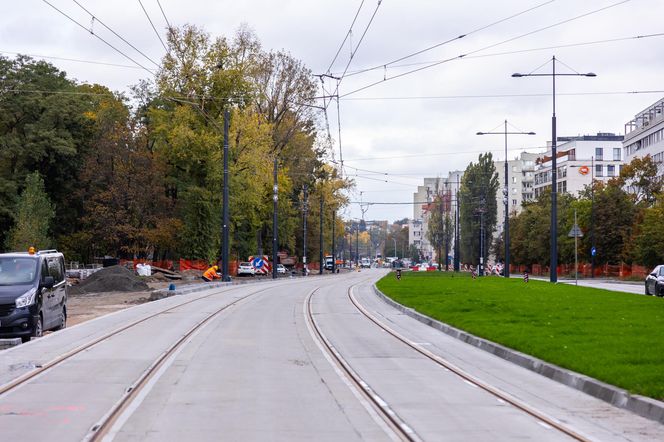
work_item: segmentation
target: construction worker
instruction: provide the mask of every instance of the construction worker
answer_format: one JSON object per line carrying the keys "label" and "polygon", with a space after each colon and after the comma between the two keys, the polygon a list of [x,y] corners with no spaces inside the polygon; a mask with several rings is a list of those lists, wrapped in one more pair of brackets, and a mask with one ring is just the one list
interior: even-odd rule
{"label": "construction worker", "polygon": [[208,269],[203,273],[202,278],[204,281],[209,282],[215,279],[221,279],[221,275],[218,272],[219,268],[216,264]]}

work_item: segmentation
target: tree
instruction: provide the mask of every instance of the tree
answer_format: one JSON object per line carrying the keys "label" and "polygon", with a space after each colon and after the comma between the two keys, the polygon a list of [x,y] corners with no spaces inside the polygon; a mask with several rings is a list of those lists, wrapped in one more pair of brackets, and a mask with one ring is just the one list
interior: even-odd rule
{"label": "tree", "polygon": [[70,197],[76,189],[82,160],[89,146],[88,142],[93,132],[93,123],[88,112],[94,108],[95,98],[77,92],[87,92],[90,86],[79,86],[51,64],[21,55],[12,60],[0,56],[0,154],[0,242],[6,243],[4,235],[8,232],[13,223],[12,211],[27,175],[35,171],[39,171],[45,183],[46,192],[55,206],[58,223],[53,226],[53,232],[56,237],[64,232],[73,230],[80,215],[80,205],[73,202]]}
{"label": "tree", "polygon": [[654,205],[644,210],[642,222],[636,227],[636,231],[633,237],[633,254],[636,261],[641,264],[651,268],[664,262],[664,194],[658,194]]}
{"label": "tree", "polygon": [[51,224],[55,215],[55,211],[44,188],[44,182],[38,172],[33,172],[25,178],[25,188],[18,201],[16,208],[15,223],[9,233],[7,241],[7,249],[19,251],[27,250],[31,245],[40,250],[53,246],[49,235]]}
{"label": "tree", "polygon": [[483,235],[484,253],[483,260],[485,264],[489,253],[490,239],[495,228],[497,212],[496,194],[499,186],[498,178],[491,153],[480,154],[477,163],[470,162],[463,175],[459,194],[460,204],[460,231],[461,235],[460,244],[462,261],[475,265],[479,264],[481,226],[483,226]]}
{"label": "tree", "polygon": [[664,190],[664,181],[658,173],[658,166],[649,154],[644,157],[636,157],[628,164],[622,166],[620,174],[617,180],[617,185],[624,188],[633,194],[636,202],[650,206],[654,204],[656,200],[656,195],[660,193]]}
{"label": "tree", "polygon": [[450,213],[450,192],[437,194],[430,208],[430,212],[428,223],[427,238],[431,245],[435,248],[438,261],[439,270],[441,271],[444,259],[445,270],[449,270],[449,265],[447,257],[449,256],[449,247],[452,240],[453,228]]}

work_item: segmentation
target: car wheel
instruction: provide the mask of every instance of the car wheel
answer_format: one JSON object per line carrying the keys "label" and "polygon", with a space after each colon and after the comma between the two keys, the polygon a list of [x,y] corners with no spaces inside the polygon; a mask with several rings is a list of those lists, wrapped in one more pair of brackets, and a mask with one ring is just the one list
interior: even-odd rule
{"label": "car wheel", "polygon": [[41,314],[38,317],[38,318],[37,322],[31,331],[30,335],[22,338],[23,342],[26,342],[30,340],[34,337],[42,337],[43,333],[43,320]]}
{"label": "car wheel", "polygon": [[54,329],[57,330],[61,330],[65,328],[66,328],[66,322],[67,318],[66,307],[63,306],[61,312],[59,325]]}

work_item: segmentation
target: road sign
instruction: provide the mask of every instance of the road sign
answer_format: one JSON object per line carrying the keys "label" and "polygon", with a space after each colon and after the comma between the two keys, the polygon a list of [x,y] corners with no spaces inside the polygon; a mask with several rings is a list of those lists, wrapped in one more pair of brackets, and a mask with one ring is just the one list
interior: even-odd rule
{"label": "road sign", "polygon": [[597,248],[593,247],[591,249],[591,256],[596,256],[596,249]]}
{"label": "road sign", "polygon": [[583,237],[583,234],[581,230],[577,224],[575,224],[568,234],[568,237],[579,237],[577,238]]}
{"label": "road sign", "polygon": [[263,267],[264,263],[263,259],[262,259],[258,257],[252,260],[252,266],[256,269],[260,269]]}

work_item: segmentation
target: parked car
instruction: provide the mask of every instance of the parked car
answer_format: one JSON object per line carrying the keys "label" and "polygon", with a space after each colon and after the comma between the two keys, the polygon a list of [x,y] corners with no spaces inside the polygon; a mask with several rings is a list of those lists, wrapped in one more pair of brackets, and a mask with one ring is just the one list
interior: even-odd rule
{"label": "parked car", "polygon": [[255,270],[251,263],[247,262],[240,262],[239,267],[238,265],[237,275],[240,276],[244,275],[251,276],[255,276]]}
{"label": "parked car", "polygon": [[11,338],[20,337],[25,342],[34,337],[41,337],[44,331],[66,328],[68,290],[65,273],[64,256],[56,250],[35,251],[32,247],[29,252],[0,254],[0,338]]}
{"label": "parked car", "polygon": [[645,284],[645,294],[648,295],[664,296],[664,265],[660,265],[655,267],[651,273],[646,277]]}
{"label": "parked car", "polygon": [[286,274],[286,267],[282,264],[277,264],[277,274]]}

